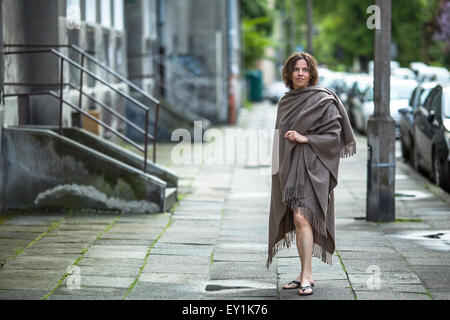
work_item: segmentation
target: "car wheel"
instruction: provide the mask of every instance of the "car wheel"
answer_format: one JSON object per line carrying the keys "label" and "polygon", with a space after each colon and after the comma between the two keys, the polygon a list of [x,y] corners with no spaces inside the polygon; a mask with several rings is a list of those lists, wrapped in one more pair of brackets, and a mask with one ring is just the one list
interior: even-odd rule
{"label": "car wheel", "polygon": [[441,162],[436,151],[434,151],[433,154],[433,162],[432,179],[435,184],[440,187],[448,191],[450,186],[449,180],[450,180],[448,168],[448,164],[446,163],[441,163]]}

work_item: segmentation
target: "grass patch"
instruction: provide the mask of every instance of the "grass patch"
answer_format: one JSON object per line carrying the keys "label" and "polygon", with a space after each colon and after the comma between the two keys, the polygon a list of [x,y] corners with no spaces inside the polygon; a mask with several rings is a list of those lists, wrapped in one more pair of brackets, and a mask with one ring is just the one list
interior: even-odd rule
{"label": "grass patch", "polygon": [[[107,232],[113,227],[120,218],[121,216],[121,212],[118,217],[113,220],[105,229],[105,230],[100,233],[96,238],[87,248],[83,249],[80,255],[71,265],[74,266],[78,265],[79,262],[83,259],[85,254],[88,252],[89,248]],[[42,298],[42,300],[46,300],[63,284],[66,279],[71,273],[67,272],[61,277],[56,286],[46,295]]]}
{"label": "grass patch", "polygon": [[52,224],[47,231],[44,232],[34,239],[24,247],[21,248],[16,250],[16,251],[13,255],[6,259],[5,264],[9,262],[14,259],[24,251],[35,244],[49,233],[60,225],[62,221],[63,221],[72,214],[72,210],[69,210],[69,214],[65,216],[59,220],[53,223]]}
{"label": "grass patch", "polygon": [[399,193],[395,193],[395,195],[393,196],[398,197],[411,197],[411,198],[415,197],[415,195],[407,194]]}
{"label": "grass patch", "polygon": [[421,223],[423,222],[422,219],[412,218],[406,219],[398,218],[400,219],[395,219],[395,223],[407,223],[411,222],[416,223]]}
{"label": "grass patch", "polygon": [[251,111],[252,110],[254,105],[249,100],[245,99],[244,102],[244,108],[248,110],[249,111]]}
{"label": "grass patch", "polygon": [[338,250],[335,250],[337,256],[344,271],[346,275],[347,279],[349,283],[350,288],[352,292],[353,298],[355,300],[357,300],[357,297],[355,292],[353,288],[349,279],[348,273],[342,260],[341,256],[339,254]]}
{"label": "grass patch", "polygon": [[145,267],[148,263],[148,258],[150,254],[151,251],[160,238],[166,231],[171,225],[173,221],[172,215],[170,214],[168,223],[165,227],[153,242],[147,251],[146,256],[145,256],[143,265],[141,267],[137,276],[125,294],[122,298],[124,301],[131,292],[137,283]]}
{"label": "grass patch", "polygon": [[0,225],[2,225],[12,218],[16,216],[19,213],[15,212],[8,212],[4,214],[0,214]]}

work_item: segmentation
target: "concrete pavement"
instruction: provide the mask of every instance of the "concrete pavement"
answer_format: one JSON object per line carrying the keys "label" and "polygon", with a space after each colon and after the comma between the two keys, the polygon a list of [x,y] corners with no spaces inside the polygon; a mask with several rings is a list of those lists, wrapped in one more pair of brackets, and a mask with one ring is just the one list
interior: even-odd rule
{"label": "concrete pavement", "polygon": [[[140,215],[121,212],[19,212],[4,218],[0,231],[0,299],[255,299],[259,300],[326,299],[348,300],[381,299],[450,299],[450,196],[398,160],[396,170],[396,223],[374,223],[365,221],[366,159],[366,137],[357,135],[358,152],[356,157],[341,160],[338,186],[336,190],[336,250],[331,267],[313,258],[314,296],[299,297],[296,290],[282,290],[282,285],[294,279],[300,271],[300,264],[295,246],[280,252],[269,269],[265,268],[270,197],[270,176],[268,162],[248,163],[208,164],[204,163],[174,164],[171,154],[173,145],[159,145],[158,162],[169,167],[180,176],[180,200],[172,212],[153,215]],[[245,129],[273,129],[276,107],[262,102],[242,114],[238,127]],[[217,154],[228,154],[231,150],[224,146]],[[221,133],[230,127],[216,127]]]}

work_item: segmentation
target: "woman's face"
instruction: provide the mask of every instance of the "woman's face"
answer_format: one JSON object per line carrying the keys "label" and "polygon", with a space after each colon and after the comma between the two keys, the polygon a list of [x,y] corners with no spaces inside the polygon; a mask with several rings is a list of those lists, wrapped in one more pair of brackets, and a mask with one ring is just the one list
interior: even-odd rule
{"label": "woman's face", "polygon": [[309,82],[310,78],[310,76],[308,66],[306,60],[302,59],[298,59],[296,63],[292,74],[292,80],[294,88],[295,89],[299,89],[307,86]]}

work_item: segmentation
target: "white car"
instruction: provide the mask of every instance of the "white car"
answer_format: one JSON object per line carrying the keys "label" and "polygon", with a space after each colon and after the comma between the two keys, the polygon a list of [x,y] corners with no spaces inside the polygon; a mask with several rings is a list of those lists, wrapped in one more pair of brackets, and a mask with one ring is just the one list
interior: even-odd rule
{"label": "white car", "polygon": [[273,104],[277,104],[279,101],[289,89],[286,86],[283,81],[275,81],[266,87],[264,91],[264,98],[270,100]]}
{"label": "white car", "polygon": [[[414,89],[418,83],[417,81],[408,79],[401,79],[391,78],[390,83],[390,114],[396,123],[396,137],[399,137],[399,129],[398,129],[400,118],[399,110],[408,106],[410,97]],[[373,90],[373,85],[370,85],[366,90],[363,100],[363,103],[359,105],[355,105],[352,110],[352,114],[355,126],[358,131],[365,133],[367,133],[367,121],[374,111]]]}
{"label": "white car", "polygon": [[445,82],[450,80],[450,74],[448,70],[446,68],[438,67],[426,66],[428,67],[421,68],[418,72],[418,80],[422,82],[425,81],[438,81]]}
{"label": "white car", "polygon": [[415,79],[416,77],[415,73],[410,69],[408,68],[397,68],[392,71],[391,75],[397,77],[397,78],[408,79]]}

